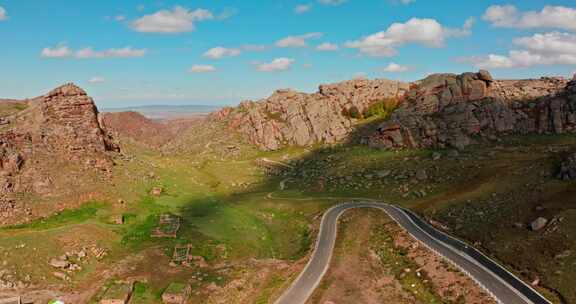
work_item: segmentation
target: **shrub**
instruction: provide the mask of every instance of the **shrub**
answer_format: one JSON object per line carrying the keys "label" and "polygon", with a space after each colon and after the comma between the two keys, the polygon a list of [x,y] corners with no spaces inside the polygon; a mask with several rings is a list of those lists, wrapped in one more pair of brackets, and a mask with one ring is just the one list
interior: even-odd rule
{"label": "shrub", "polygon": [[364,111],[363,116],[367,118],[372,117],[386,118],[390,116],[394,110],[398,107],[399,103],[398,98],[389,98],[373,103]]}
{"label": "shrub", "polygon": [[359,110],[356,106],[353,106],[348,109],[348,116],[352,118],[359,119],[363,118],[362,115]]}

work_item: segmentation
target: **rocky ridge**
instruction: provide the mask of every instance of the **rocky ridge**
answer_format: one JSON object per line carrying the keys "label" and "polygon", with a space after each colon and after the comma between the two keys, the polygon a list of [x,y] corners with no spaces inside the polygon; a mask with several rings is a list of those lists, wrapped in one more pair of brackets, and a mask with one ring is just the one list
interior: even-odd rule
{"label": "rocky ridge", "polygon": [[446,74],[436,74],[414,84],[403,103],[386,122],[382,123],[374,134],[367,139],[368,144],[373,147],[392,149],[397,148],[425,148],[429,147],[440,148],[448,147],[461,148],[483,140],[498,140],[501,136],[511,134],[559,134],[576,131],[576,81],[571,81],[561,78],[547,78],[520,80],[494,80],[486,70],[478,73],[465,73],[460,75]]}
{"label": "rocky ridge", "polygon": [[321,85],[316,93],[310,94],[302,93],[291,90],[278,90],[272,96],[256,102],[252,101],[244,101],[236,108],[226,108],[212,115],[211,119],[226,121],[230,129],[239,131],[251,143],[263,150],[275,150],[288,145],[310,146],[316,143],[324,143],[331,144],[342,140],[348,136],[352,130],[356,120],[344,114],[354,107],[361,113],[373,102],[388,98],[400,98],[409,90],[409,85],[403,82],[387,80],[372,80],[358,79],[334,84]]}
{"label": "rocky ridge", "polygon": [[42,197],[58,196],[59,192],[55,189],[73,188],[74,181],[91,172],[102,175],[110,171],[113,164],[111,153],[119,150],[112,139],[102,127],[98,119],[98,112],[92,99],[81,89],[73,84],[67,84],[53,90],[47,94],[27,101],[28,107],[24,110],[2,118],[7,122],[0,131],[0,223],[17,215],[33,213],[29,206],[24,209],[21,197],[29,195],[38,195]]}

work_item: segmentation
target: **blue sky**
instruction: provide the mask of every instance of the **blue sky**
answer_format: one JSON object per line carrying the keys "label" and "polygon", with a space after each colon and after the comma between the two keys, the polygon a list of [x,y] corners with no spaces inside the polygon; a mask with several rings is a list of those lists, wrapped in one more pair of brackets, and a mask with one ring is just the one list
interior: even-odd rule
{"label": "blue sky", "polygon": [[266,97],[276,88],[291,88],[312,93],[319,84],[360,77],[416,80],[436,72],[462,72],[488,68],[497,78],[521,78],[555,75],[570,76],[576,69],[576,1],[468,1],[388,0],[212,1],[144,1],[0,0],[0,95],[4,98],[24,98],[39,95],[65,82],[74,82],[85,88],[99,106],[114,107],[154,104],[235,104],[242,100]]}

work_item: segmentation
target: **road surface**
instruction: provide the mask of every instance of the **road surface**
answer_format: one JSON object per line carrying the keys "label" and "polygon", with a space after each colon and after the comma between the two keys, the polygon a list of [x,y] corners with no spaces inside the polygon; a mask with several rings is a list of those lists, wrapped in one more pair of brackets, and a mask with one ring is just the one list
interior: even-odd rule
{"label": "road surface", "polygon": [[320,229],[315,248],[310,260],[301,273],[275,304],[304,304],[313,293],[328,269],[336,240],[338,219],[345,211],[354,208],[375,208],[384,211],[412,236],[437,254],[445,258],[474,280],[489,293],[500,303],[509,304],[547,304],[551,303],[528,285],[474,248],[437,230],[409,211],[393,205],[375,202],[362,202],[358,203],[348,203],[337,205],[327,210],[322,218]]}

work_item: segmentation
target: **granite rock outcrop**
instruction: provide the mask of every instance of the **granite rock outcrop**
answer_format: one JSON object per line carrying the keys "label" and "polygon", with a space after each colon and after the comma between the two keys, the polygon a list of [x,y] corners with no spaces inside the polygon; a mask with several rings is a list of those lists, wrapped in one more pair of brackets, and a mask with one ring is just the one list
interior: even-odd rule
{"label": "granite rock outcrop", "polygon": [[559,134],[576,131],[576,81],[569,81],[563,78],[544,77],[539,79],[517,80],[494,80],[486,70],[475,73],[465,73],[460,75],[448,74],[435,74],[413,84],[404,101],[388,120],[380,125],[375,133],[366,140],[369,146],[388,149],[407,148],[461,148],[485,140],[499,140],[501,136],[515,134]]}
{"label": "granite rock outcrop", "polygon": [[227,121],[230,128],[238,131],[251,143],[263,150],[276,150],[282,147],[291,145],[308,146],[319,143],[331,144],[342,140],[348,136],[352,130],[356,119],[345,114],[352,108],[360,112],[364,111],[371,103],[388,98],[401,98],[409,90],[409,84],[397,81],[357,79],[334,84],[321,85],[316,93],[310,94],[302,93],[291,90],[278,90],[272,96],[256,102],[250,101],[243,102],[236,108],[226,108],[211,115],[212,119]]}

